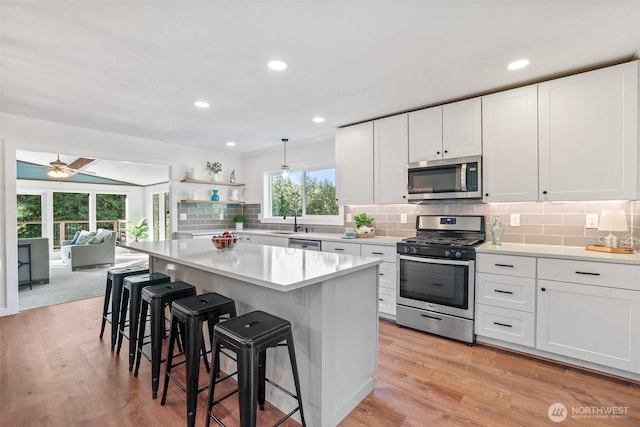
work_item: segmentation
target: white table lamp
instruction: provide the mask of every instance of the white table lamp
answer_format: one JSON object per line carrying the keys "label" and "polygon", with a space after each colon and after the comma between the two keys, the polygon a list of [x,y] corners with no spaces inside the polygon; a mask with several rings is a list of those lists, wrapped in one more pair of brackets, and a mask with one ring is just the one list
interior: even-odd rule
{"label": "white table lamp", "polygon": [[619,245],[618,238],[615,234],[616,231],[623,232],[629,231],[624,210],[602,210],[598,227],[598,230],[603,231],[609,231],[609,235],[604,238],[604,246],[611,248],[617,248]]}

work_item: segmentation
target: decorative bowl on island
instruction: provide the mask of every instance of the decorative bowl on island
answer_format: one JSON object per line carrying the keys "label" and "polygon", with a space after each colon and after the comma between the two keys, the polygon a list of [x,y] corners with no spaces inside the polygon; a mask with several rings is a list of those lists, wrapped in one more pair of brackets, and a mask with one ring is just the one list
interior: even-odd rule
{"label": "decorative bowl on island", "polygon": [[221,251],[231,251],[236,246],[238,238],[227,231],[226,230],[223,234],[212,237],[212,242],[215,248]]}

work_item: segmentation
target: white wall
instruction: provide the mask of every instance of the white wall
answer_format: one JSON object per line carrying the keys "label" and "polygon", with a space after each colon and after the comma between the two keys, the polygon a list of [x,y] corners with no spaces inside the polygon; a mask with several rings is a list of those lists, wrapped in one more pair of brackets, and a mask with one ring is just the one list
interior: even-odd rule
{"label": "white wall", "polygon": [[[246,184],[245,201],[249,203],[262,203],[263,173],[268,172],[279,171],[284,159],[283,144],[278,147],[256,151],[245,155],[243,164],[244,180]],[[287,142],[287,163],[292,169],[320,164],[335,164],[334,134],[299,142]]]}
{"label": "white wall", "polygon": [[[243,183],[242,166],[242,156],[232,154],[214,152],[145,139],[132,137],[0,113],[0,186],[3,190],[0,196],[0,316],[16,313],[18,309],[17,265],[16,248],[17,241],[16,220],[16,149],[42,151],[120,161],[130,161],[169,166],[171,171],[171,209],[175,212],[182,184],[180,180],[184,178],[187,170],[192,167],[203,171],[206,161],[220,161],[223,165],[223,174],[227,174],[235,168],[237,180]],[[177,226],[174,216],[173,230]]]}

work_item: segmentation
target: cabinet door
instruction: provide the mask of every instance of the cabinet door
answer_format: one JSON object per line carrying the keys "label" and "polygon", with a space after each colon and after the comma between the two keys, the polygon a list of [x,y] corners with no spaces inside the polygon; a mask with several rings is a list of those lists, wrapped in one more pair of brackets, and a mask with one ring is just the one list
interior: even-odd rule
{"label": "cabinet door", "polygon": [[373,158],[373,121],[337,129],[335,137],[336,188],[338,205],[373,204],[373,179],[374,175],[373,170],[374,165]]}
{"label": "cabinet door", "polygon": [[356,243],[348,243],[328,241],[323,241],[321,247],[323,252],[333,252],[342,254],[355,255],[360,255],[361,245]]}
{"label": "cabinet door", "polygon": [[537,128],[537,86],[533,85],[482,97],[483,167],[484,202],[531,201],[536,201],[538,197],[538,151]]}
{"label": "cabinet door", "polygon": [[592,200],[623,199],[632,200],[637,198],[637,180],[638,158],[637,154],[638,98],[638,62],[633,62],[546,82],[539,85],[539,98],[540,200]]}
{"label": "cabinet door", "polygon": [[409,162],[415,162],[442,159],[442,106],[438,106],[408,113]]}
{"label": "cabinet door", "polygon": [[451,158],[481,155],[482,151],[481,112],[481,98],[475,98],[469,100],[461,101],[449,104],[443,105],[443,158]]}
{"label": "cabinet door", "polygon": [[537,333],[536,348],[547,351],[636,373],[640,373],[640,291],[635,291],[544,280],[538,280]]}
{"label": "cabinet door", "polygon": [[401,114],[374,121],[374,203],[406,203],[407,185],[408,139],[408,114]]}

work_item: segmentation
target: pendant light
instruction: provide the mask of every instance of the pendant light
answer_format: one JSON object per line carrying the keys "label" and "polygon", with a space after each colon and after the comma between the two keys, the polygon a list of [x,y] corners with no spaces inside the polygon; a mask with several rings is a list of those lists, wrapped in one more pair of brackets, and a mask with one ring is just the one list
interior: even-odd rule
{"label": "pendant light", "polygon": [[288,176],[289,170],[289,166],[287,165],[286,158],[286,145],[288,141],[289,140],[283,138],[282,141],[284,145],[284,160],[282,166],[281,164],[281,169],[283,178],[287,178]]}

